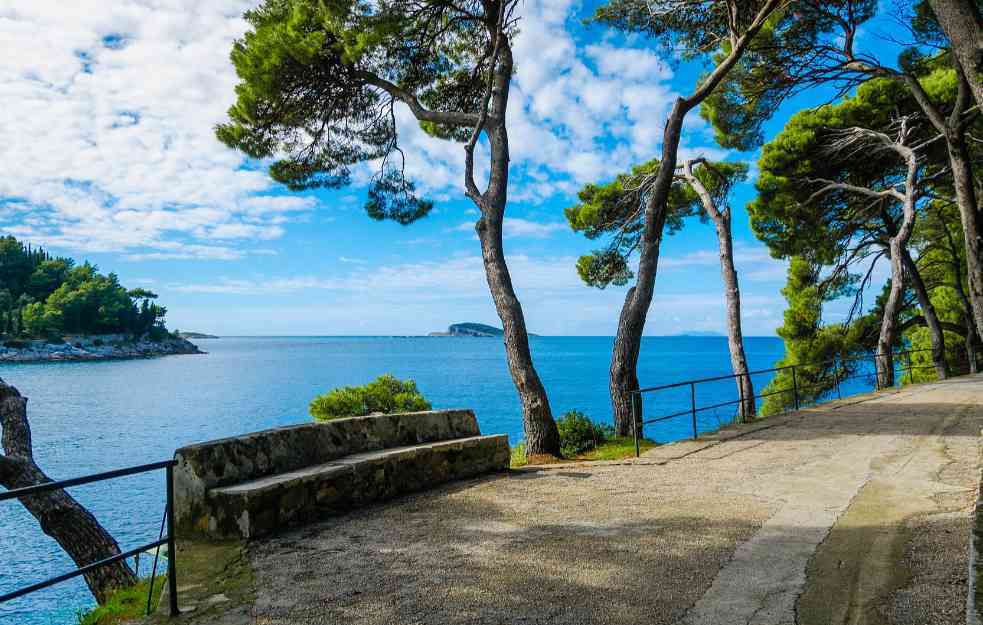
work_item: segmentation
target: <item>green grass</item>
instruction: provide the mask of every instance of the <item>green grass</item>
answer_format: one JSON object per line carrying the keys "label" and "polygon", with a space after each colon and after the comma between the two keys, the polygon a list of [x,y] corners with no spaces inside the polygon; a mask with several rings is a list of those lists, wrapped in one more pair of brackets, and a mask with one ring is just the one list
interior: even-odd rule
{"label": "green grass", "polygon": [[523,441],[511,448],[510,463],[510,468],[514,469],[527,465],[527,459],[525,451],[525,445]]}
{"label": "green grass", "polygon": [[[113,593],[105,604],[85,613],[79,613],[78,625],[116,625],[127,621],[145,616],[150,581],[147,577],[131,587],[122,589]],[[166,576],[158,576],[154,584],[152,608],[156,608],[166,582]]]}
{"label": "green grass", "polygon": [[[635,453],[634,439],[630,437],[623,437],[610,439],[593,450],[578,455],[568,461],[619,460],[634,457]],[[527,461],[524,442],[511,448],[510,468],[516,469],[527,465]],[[648,439],[642,439],[639,444],[640,450],[643,453],[656,447],[658,443]]]}
{"label": "green grass", "polygon": [[[618,438],[613,438],[603,443],[593,450],[576,456],[576,460],[619,460],[634,457],[635,453],[635,447],[633,438],[629,437],[622,437]],[[641,439],[639,445],[640,451],[643,453],[657,446],[657,443],[648,439]]]}

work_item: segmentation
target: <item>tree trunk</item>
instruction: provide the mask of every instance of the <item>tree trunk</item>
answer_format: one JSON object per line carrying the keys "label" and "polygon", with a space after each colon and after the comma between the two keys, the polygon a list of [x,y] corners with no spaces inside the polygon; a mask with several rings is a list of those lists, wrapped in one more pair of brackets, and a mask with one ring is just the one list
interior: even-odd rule
{"label": "tree trunk", "polygon": [[973,0],[930,0],[930,4],[939,22],[951,43],[952,49],[965,71],[966,77],[977,104],[983,109],[983,25],[980,14]]}
{"label": "tree trunk", "polygon": [[491,93],[489,123],[485,128],[491,154],[489,181],[486,191],[478,196],[473,192],[469,193],[482,213],[475,229],[480,241],[486,278],[497,312],[503,324],[505,350],[510,373],[521,400],[527,456],[542,455],[560,456],[560,438],[545,389],[534,367],[522,307],[514,290],[503,249],[503,223],[506,206],[509,169],[509,146],[505,118],[513,61],[510,47],[503,41],[501,62],[497,65]]}
{"label": "tree trunk", "polygon": [[964,237],[967,269],[967,283],[977,334],[983,337],[983,232],[973,180],[973,170],[963,132],[949,132],[946,140],[948,153]]}
{"label": "tree trunk", "polygon": [[[722,280],[725,293],[728,343],[733,373],[735,374],[739,400],[738,407],[738,422],[747,422],[754,418],[756,408],[752,381],[750,377],[743,343],[740,306],[741,302],[737,274],[734,263],[730,208],[719,210],[714,199],[700,180],[693,172],[693,161],[686,161],[682,166],[684,178],[698,196],[705,211],[714,223],[718,242]],[[711,167],[705,163],[704,167]]]}
{"label": "tree trunk", "polygon": [[[666,125],[660,167],[647,198],[644,213],[644,227],[639,248],[639,265],[635,286],[628,291],[620,316],[611,360],[609,387],[611,395],[614,423],[619,436],[632,435],[632,405],[634,393],[638,388],[637,371],[641,340],[648,311],[653,297],[661,242],[665,223],[669,191],[674,179],[677,155],[683,121],[688,110],[688,103],[680,98],[675,102]],[[640,422],[636,425],[638,436],[643,435],[641,402],[637,403],[636,417]]]}
{"label": "tree trunk", "polygon": [[756,410],[753,384],[749,372],[742,334],[741,303],[738,278],[734,263],[730,219],[729,215],[720,215],[720,220],[715,220],[720,256],[721,272],[725,294],[726,305],[728,345],[734,374],[740,377],[736,380],[740,401],[738,418],[740,422],[747,422],[754,419]]}
{"label": "tree trunk", "polygon": [[482,217],[477,230],[481,245],[486,278],[499,316],[503,324],[505,349],[510,373],[519,395],[522,406],[524,430],[526,439],[526,454],[531,455],[546,454],[560,456],[559,436],[545,389],[534,367],[529,347],[528,336],[521,305],[514,291],[504,254],[502,243],[502,228],[504,207],[496,213],[489,211]]}
{"label": "tree trunk", "polygon": [[[56,540],[77,566],[81,567],[119,554],[120,550],[116,541],[87,510],[62,489],[19,498],[20,502],[39,522],[43,532]],[[0,456],[0,484],[11,490],[35,485],[51,481],[34,461],[31,434],[26,411],[27,400],[13,387],[0,380],[0,423],[3,429],[3,442],[4,455]],[[91,592],[101,605],[112,591],[135,584],[138,580],[125,561],[120,561],[85,574],[84,578]]]}
{"label": "tree trunk", "polygon": [[904,277],[902,255],[902,246],[896,235],[890,242],[891,284],[888,298],[885,304],[882,319],[875,358],[876,364],[876,388],[886,388],[894,385],[894,373],[893,350],[897,337],[897,318],[903,295],[903,281]]}
{"label": "tree trunk", "polygon": [[910,278],[910,282],[918,300],[929,331],[932,351],[932,358],[938,379],[946,379],[949,373],[946,361],[946,349],[943,329],[933,304],[930,299],[928,291],[918,269],[907,248],[902,248],[902,259],[905,270]]}

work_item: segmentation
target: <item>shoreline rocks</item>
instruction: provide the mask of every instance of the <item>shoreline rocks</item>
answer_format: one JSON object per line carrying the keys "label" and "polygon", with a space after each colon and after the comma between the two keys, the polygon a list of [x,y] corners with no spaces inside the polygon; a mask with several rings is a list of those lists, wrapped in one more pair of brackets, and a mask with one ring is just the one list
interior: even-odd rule
{"label": "shoreline rocks", "polygon": [[91,335],[89,336],[65,336],[62,343],[41,340],[9,341],[0,345],[0,363],[18,363],[105,360],[147,358],[167,355],[188,354],[204,354],[198,347],[186,339],[177,337],[168,337],[157,341],[146,337],[135,338],[125,335]]}

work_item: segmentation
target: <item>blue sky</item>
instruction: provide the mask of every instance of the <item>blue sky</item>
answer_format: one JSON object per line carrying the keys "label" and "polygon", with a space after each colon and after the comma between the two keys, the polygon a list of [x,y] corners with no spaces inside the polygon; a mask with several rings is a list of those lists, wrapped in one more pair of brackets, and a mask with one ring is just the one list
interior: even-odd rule
{"label": "blue sky", "polygon": [[[358,171],[354,186],[337,192],[290,193],[268,181],[264,167],[222,147],[211,133],[232,100],[235,76],[227,59],[231,41],[246,29],[240,16],[254,1],[137,0],[14,0],[0,7],[0,38],[14,42],[15,53],[0,59],[0,98],[8,109],[1,129],[0,230],[118,273],[125,284],[157,290],[167,308],[170,327],[226,334],[421,334],[461,321],[499,323],[486,288],[472,225],[477,214],[462,192],[463,148],[424,136],[403,111],[399,124],[410,171],[437,206],[430,216],[411,226],[373,222],[362,211],[367,170]],[[542,334],[613,335],[625,289],[593,290],[580,284],[572,263],[595,244],[568,230],[562,213],[583,183],[608,179],[626,167],[659,154],[662,126],[674,96],[692,89],[700,67],[667,65],[641,38],[619,38],[601,28],[581,25],[592,7],[567,0],[541,0],[522,3],[522,31],[515,45],[518,69],[509,106],[513,170],[505,247],[530,330]],[[694,220],[664,244],[657,289],[645,333],[653,335],[723,330],[724,311],[713,228]],[[750,183],[734,191],[734,227],[746,335],[772,335],[782,319],[784,263],[772,259],[751,234],[743,207],[754,194]],[[687,121],[683,155],[753,160],[755,156],[728,153],[715,146],[707,126],[695,114]],[[778,131],[791,110],[823,102],[828,93],[804,94],[775,115],[768,132]],[[860,41],[890,62],[892,53],[876,35],[892,26],[872,23]]]}

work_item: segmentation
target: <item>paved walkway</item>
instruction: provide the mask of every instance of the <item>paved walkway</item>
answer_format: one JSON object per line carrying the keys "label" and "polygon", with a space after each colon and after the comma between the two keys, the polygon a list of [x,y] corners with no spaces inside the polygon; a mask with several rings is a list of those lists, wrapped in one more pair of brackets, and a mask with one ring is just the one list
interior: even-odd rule
{"label": "paved walkway", "polygon": [[458,485],[312,526],[250,547],[250,559],[257,576],[258,597],[244,622],[266,625],[325,624],[379,625],[648,624],[687,625],[937,624],[964,623],[970,520],[979,474],[979,433],[983,423],[983,376],[915,387],[856,402],[846,401],[722,433],[716,439],[661,447],[632,463],[547,468]]}

